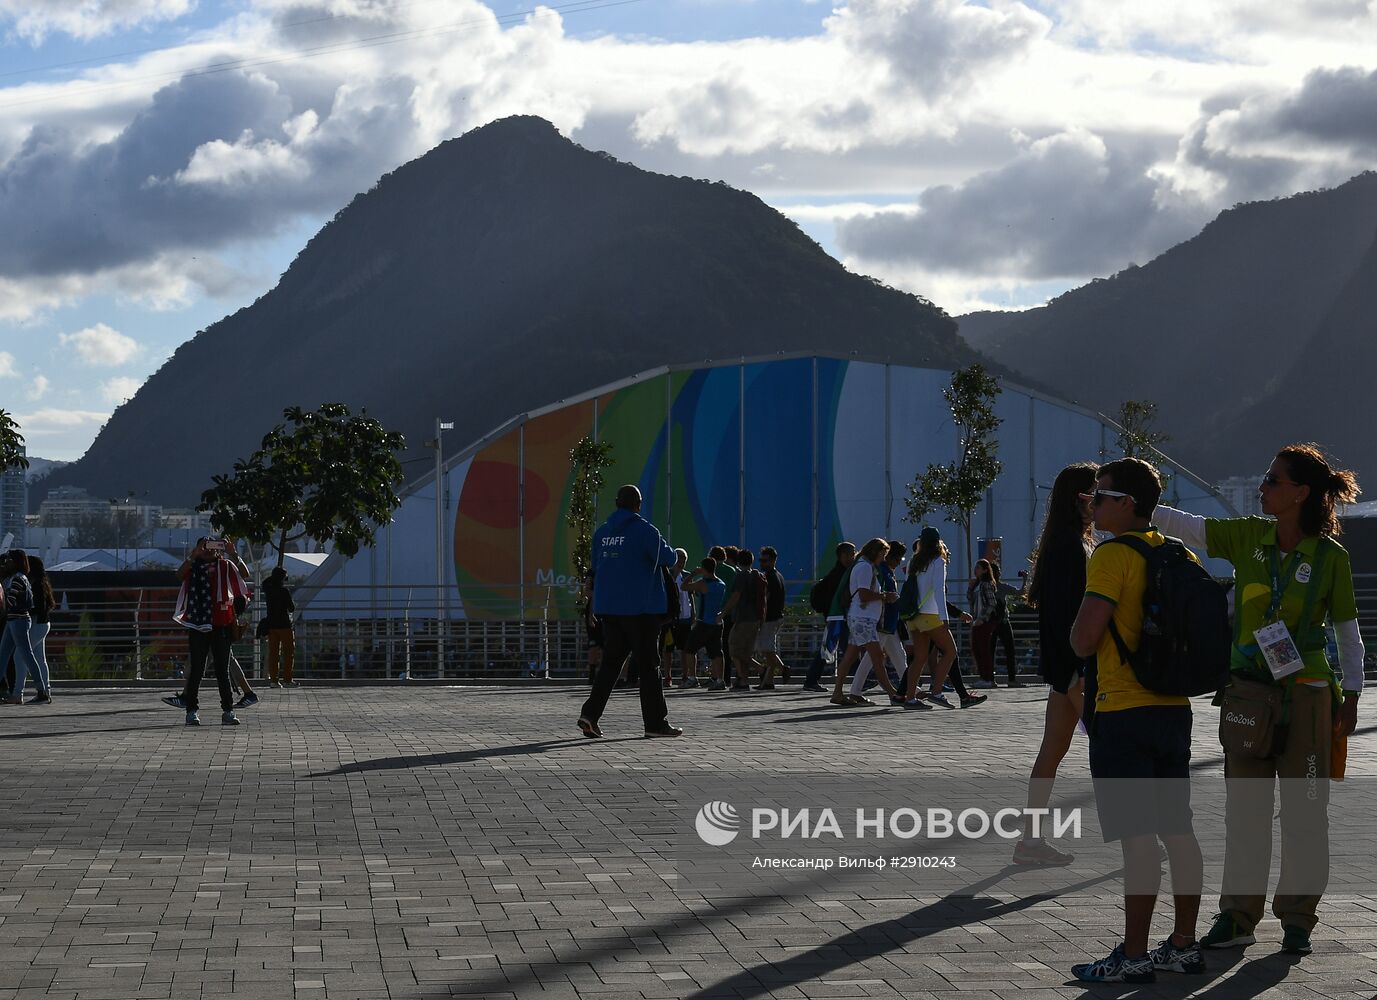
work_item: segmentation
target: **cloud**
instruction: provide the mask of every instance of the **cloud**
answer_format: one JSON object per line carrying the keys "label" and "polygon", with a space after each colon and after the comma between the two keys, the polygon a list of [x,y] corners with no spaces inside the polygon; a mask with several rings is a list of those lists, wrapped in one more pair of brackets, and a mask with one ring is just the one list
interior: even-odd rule
{"label": "cloud", "polygon": [[987,7],[958,0],[853,0],[827,20],[828,30],[864,61],[878,59],[886,70],[889,82],[899,90],[915,92],[930,102],[959,98],[964,90],[976,83],[984,70],[1019,58],[1052,28],[1049,19],[1016,0],[996,0]]}
{"label": "cloud", "polygon": [[958,184],[928,188],[918,199],[916,212],[886,212],[843,220],[838,229],[839,244],[864,267],[874,260],[892,266],[916,266],[928,271],[1017,278],[1023,281],[1102,274],[1153,257],[1190,234],[1209,218],[1196,207],[1163,203],[1158,196],[1159,183],[1149,172],[1156,153],[1151,144],[1114,148],[1098,135],[1074,130],[1031,142],[1012,162]]}
{"label": "cloud", "polygon": [[103,323],[99,323],[71,334],[60,334],[59,339],[61,344],[72,348],[83,363],[90,366],[113,367],[125,364],[137,357],[140,351],[138,342]]}
{"label": "cloud", "polygon": [[119,376],[107,380],[101,384],[101,396],[107,402],[118,405],[133,397],[143,383],[143,379],[123,376]]}
{"label": "cloud", "polygon": [[8,352],[0,351],[0,377],[18,377],[19,373],[16,367],[14,355]]}
{"label": "cloud", "polygon": [[179,18],[195,8],[194,0],[95,0],[91,2],[73,2],[69,0],[0,0],[0,26],[11,21],[14,34],[36,45],[51,33],[60,33],[85,40],[104,35],[121,28]]}
{"label": "cloud", "polygon": [[71,409],[45,408],[33,412],[15,416],[15,420],[22,426],[26,439],[49,437],[67,433],[77,429],[96,427],[109,419],[110,413]]}
{"label": "cloud", "polygon": [[36,401],[46,395],[51,385],[50,379],[41,374],[37,374],[33,380],[26,394],[29,401]]}

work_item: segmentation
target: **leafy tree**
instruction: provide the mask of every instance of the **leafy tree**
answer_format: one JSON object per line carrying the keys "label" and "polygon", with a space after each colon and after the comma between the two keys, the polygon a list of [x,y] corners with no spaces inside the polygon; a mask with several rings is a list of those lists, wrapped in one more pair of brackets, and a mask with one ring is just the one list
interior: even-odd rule
{"label": "leafy tree", "polygon": [[954,372],[950,384],[943,392],[958,431],[958,454],[956,460],[943,465],[931,464],[908,485],[906,521],[919,525],[931,512],[939,510],[963,529],[968,560],[971,553],[971,524],[974,513],[1003,468],[997,457],[998,441],[995,433],[1002,420],[995,415],[995,400],[1002,390],[997,380],[980,363]]}
{"label": "leafy tree", "polygon": [[591,567],[591,542],[594,526],[596,497],[605,486],[604,471],[616,461],[611,458],[612,444],[605,442],[598,442],[585,435],[570,452],[573,477],[567,522],[573,533],[572,562],[577,578],[581,581],[586,579]]}
{"label": "leafy tree", "polygon": [[212,487],[204,492],[198,510],[209,512],[214,529],[259,546],[271,545],[278,551],[277,566],[282,567],[288,543],[306,536],[322,544],[332,541],[335,551],[352,558],[362,546],[373,546],[377,527],[388,522],[400,501],[395,489],[404,474],[397,453],[405,448],[404,435],[388,431],[364,411],[355,417],[344,404],[328,403],[309,413],[296,406],[283,410],[287,423],[275,426],[248,459],[235,463],[232,475],[214,475]]}
{"label": "leafy tree", "polygon": [[23,452],[25,439],[19,432],[19,426],[5,410],[0,409],[0,474],[14,468],[27,471],[29,463]]}
{"label": "leafy tree", "polygon": [[89,611],[83,611],[79,618],[76,637],[66,643],[63,652],[68,678],[78,680],[89,680],[101,676],[104,664],[104,660],[97,637],[95,624]]}

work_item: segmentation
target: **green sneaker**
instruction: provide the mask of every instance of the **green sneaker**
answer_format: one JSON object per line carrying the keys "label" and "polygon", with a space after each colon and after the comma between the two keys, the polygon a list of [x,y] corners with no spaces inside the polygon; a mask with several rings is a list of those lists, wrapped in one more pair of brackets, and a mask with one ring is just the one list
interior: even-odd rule
{"label": "green sneaker", "polygon": [[1287,954],[1298,955],[1307,955],[1311,953],[1312,947],[1309,932],[1299,926],[1287,925],[1282,928],[1284,932],[1282,946],[1282,951]]}
{"label": "green sneaker", "polygon": [[1225,912],[1218,915],[1210,931],[1200,939],[1200,945],[1205,948],[1224,948],[1239,947],[1255,943],[1255,937],[1250,930],[1244,930],[1232,913]]}

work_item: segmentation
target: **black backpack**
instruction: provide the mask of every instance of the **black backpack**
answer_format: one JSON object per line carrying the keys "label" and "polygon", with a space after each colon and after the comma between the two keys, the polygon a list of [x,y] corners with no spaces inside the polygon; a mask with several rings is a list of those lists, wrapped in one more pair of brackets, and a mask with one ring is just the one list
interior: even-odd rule
{"label": "black backpack", "polygon": [[816,612],[826,616],[830,611],[835,594],[843,576],[848,570],[838,562],[827,574],[813,585],[810,592],[810,606]]}
{"label": "black backpack", "polygon": [[1101,544],[1124,543],[1146,559],[1146,586],[1143,597],[1143,624],[1139,649],[1130,651],[1111,618],[1109,629],[1122,661],[1130,666],[1139,683],[1148,690],[1164,695],[1193,696],[1216,692],[1228,685],[1232,640],[1225,590],[1200,563],[1193,560],[1182,542],[1171,537],[1157,547],[1139,537],[1124,534]]}

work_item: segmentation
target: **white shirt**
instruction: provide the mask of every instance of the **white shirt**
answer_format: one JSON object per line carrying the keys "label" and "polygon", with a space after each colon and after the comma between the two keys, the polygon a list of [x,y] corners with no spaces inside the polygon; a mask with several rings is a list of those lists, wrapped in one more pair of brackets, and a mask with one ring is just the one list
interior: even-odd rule
{"label": "white shirt", "polygon": [[945,620],[947,615],[947,602],[945,589],[947,568],[945,559],[939,556],[932,560],[925,569],[920,572],[916,583],[919,602],[918,614],[934,615]]}
{"label": "white shirt", "polygon": [[873,599],[863,605],[860,591],[864,589],[879,592],[880,587],[877,568],[871,563],[858,558],[850,572],[849,587],[852,596],[848,611],[848,616],[876,621],[880,619],[883,607],[883,601]]}

